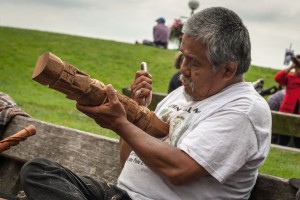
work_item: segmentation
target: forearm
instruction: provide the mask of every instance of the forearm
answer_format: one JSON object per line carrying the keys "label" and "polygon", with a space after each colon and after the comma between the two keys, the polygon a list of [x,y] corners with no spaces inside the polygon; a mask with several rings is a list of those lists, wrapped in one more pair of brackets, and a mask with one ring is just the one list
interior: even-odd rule
{"label": "forearm", "polygon": [[120,163],[123,168],[124,166],[124,165],[129,155],[132,150],[125,140],[124,141],[121,137],[119,141],[120,153]]}
{"label": "forearm", "polygon": [[161,141],[147,134],[129,122],[127,121],[117,125],[114,131],[119,134],[146,165],[158,174],[166,178],[174,184],[181,184],[185,183],[190,182],[202,176],[207,175],[207,172],[203,168],[184,152],[179,149]]}

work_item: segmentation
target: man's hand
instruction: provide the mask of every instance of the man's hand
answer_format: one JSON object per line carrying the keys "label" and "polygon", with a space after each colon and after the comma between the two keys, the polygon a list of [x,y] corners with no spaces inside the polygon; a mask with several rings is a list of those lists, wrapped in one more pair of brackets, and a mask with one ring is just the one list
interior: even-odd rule
{"label": "man's hand", "polygon": [[118,126],[118,124],[124,121],[127,121],[126,114],[126,112],[123,106],[120,102],[116,95],[117,93],[115,89],[110,85],[107,85],[106,90],[107,95],[108,99],[108,102],[103,104],[99,106],[84,106],[77,103],[77,106],[76,104],[77,109],[85,114],[91,118],[95,120],[95,122],[101,126],[101,127],[106,128],[113,130]]}
{"label": "man's hand", "polygon": [[135,79],[131,85],[131,98],[137,102],[138,102],[139,105],[147,106],[151,103],[152,97],[152,77],[148,72],[141,70],[136,72]]}

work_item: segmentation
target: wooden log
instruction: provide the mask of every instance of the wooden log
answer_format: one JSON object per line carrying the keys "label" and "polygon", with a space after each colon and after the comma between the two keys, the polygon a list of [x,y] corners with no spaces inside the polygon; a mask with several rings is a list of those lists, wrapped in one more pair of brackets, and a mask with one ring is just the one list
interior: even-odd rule
{"label": "wooden log", "polygon": [[[75,100],[80,104],[83,105],[95,106],[103,104],[107,102],[106,88],[105,84],[98,80],[90,78],[88,74],[84,73],[74,66],[62,60],[50,52],[47,52],[39,56],[32,77],[32,79],[43,85],[47,85],[51,88],[65,94],[68,99]],[[138,103],[125,95],[117,92],[117,96],[119,100],[124,106],[128,120],[141,129],[153,136],[158,137],[163,137],[167,135],[169,131],[169,124],[161,120],[145,106],[139,106]]]}

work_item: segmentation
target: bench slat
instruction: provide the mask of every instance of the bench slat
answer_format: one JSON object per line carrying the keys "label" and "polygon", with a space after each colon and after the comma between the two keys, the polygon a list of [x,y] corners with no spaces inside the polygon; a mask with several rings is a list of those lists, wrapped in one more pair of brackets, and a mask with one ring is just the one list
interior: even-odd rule
{"label": "bench slat", "polygon": [[284,113],[280,112],[272,111],[272,133],[275,133],[285,135],[300,137],[300,115]]}
{"label": "bench slat", "polygon": [[254,188],[252,192],[251,191],[251,196],[249,200],[295,200],[296,193],[297,191],[289,185],[288,180],[277,177],[272,176],[263,174],[259,174]]}

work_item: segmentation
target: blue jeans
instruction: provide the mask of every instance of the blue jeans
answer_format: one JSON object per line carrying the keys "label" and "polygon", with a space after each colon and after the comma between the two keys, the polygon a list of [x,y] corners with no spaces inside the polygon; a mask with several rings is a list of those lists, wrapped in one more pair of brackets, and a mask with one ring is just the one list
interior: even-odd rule
{"label": "blue jeans", "polygon": [[46,159],[40,158],[36,158],[27,162],[22,168],[20,173],[21,183],[26,194],[29,200],[131,200],[126,191],[121,189],[116,186],[108,184],[104,182],[99,182],[94,179],[90,177],[84,176],[79,176],[74,173],[68,169],[57,163]]}

